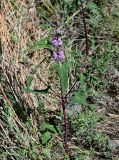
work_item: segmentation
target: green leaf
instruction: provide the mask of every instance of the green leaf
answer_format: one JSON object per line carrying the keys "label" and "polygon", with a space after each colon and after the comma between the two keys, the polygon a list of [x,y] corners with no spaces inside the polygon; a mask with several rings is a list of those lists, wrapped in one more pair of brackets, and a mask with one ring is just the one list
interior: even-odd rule
{"label": "green leaf", "polygon": [[37,71],[39,69],[40,65],[41,64],[36,64],[35,67],[35,71]]}
{"label": "green leaf", "polygon": [[41,138],[42,144],[44,144],[48,143],[48,142],[52,137],[51,133],[49,132],[45,132],[47,133],[42,134]]}
{"label": "green leaf", "polygon": [[69,74],[70,64],[67,62],[63,62],[65,63],[60,63],[59,65],[59,69],[58,70],[61,82],[62,92],[64,96],[67,91],[69,83]]}
{"label": "green leaf", "polygon": [[85,81],[85,77],[81,72],[80,77],[80,84],[81,86],[84,85]]}
{"label": "green leaf", "polygon": [[76,104],[85,105],[86,103],[86,97],[84,93],[80,92],[76,92],[74,96],[73,98],[72,96],[72,103]]}
{"label": "green leaf", "polygon": [[64,0],[65,3],[69,5],[71,5],[73,1],[74,0]]}
{"label": "green leaf", "polygon": [[85,76],[81,73],[79,77],[80,79],[80,91],[85,92],[86,92],[86,87]]}
{"label": "green leaf", "polygon": [[34,73],[31,75],[27,76],[27,88],[30,88],[32,81],[33,81],[34,75],[39,67],[40,67],[39,63],[38,65],[35,65],[34,69]]}
{"label": "green leaf", "polygon": [[49,42],[47,38],[43,38],[45,39],[41,39],[40,41],[35,42],[31,48],[31,50],[35,50],[47,48],[51,48],[51,44]]}
{"label": "green leaf", "polygon": [[30,93],[39,94],[40,93],[44,94],[48,93],[48,92],[51,87],[49,85],[46,89],[38,90],[34,90],[27,88],[23,89],[26,91],[24,92]]}
{"label": "green leaf", "polygon": [[42,123],[40,127],[41,130],[43,131],[47,129],[50,131],[54,132],[52,133],[57,133],[57,131],[54,126],[47,123]]}
{"label": "green leaf", "polygon": [[29,88],[30,87],[33,80],[33,75],[31,75],[27,77],[27,87]]}
{"label": "green leaf", "polygon": [[89,2],[87,5],[87,8],[91,10],[99,9],[97,5],[93,2]]}

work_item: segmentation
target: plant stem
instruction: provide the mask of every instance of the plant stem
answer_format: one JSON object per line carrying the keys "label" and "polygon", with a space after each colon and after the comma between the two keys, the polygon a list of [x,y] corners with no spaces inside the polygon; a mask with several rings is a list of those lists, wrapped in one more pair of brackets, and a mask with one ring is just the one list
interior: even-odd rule
{"label": "plant stem", "polygon": [[63,95],[61,101],[62,99],[62,106],[64,118],[64,147],[66,154],[68,151],[67,138],[67,116],[65,106],[65,101]]}
{"label": "plant stem", "polygon": [[[67,129],[67,115],[65,106],[66,100],[65,96],[63,95],[62,82],[60,78],[61,92],[61,103],[63,112],[64,124],[64,138],[63,136],[64,140],[64,145],[65,153],[68,153],[68,149],[67,140],[67,132],[68,134]],[[61,65],[61,64],[62,63],[58,64]]]}
{"label": "plant stem", "polygon": [[89,55],[89,44],[88,33],[86,23],[86,19],[84,11],[83,3],[82,0],[80,0],[81,4],[81,8],[83,17],[83,21],[85,34],[86,42],[86,55]]}

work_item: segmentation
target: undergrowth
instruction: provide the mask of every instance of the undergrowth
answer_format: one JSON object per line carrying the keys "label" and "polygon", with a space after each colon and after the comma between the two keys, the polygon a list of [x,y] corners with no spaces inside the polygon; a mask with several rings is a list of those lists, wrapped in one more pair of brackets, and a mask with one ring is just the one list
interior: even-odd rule
{"label": "undergrowth", "polygon": [[[7,160],[60,160],[64,159],[69,160],[118,160],[118,147],[111,148],[109,141],[113,139],[118,139],[119,127],[118,108],[119,100],[118,96],[119,62],[119,4],[118,0],[104,0],[97,1],[93,0],[87,1],[68,0],[60,1],[48,0],[40,2],[36,0],[34,4],[33,0],[25,1],[3,0],[1,4],[2,8],[1,17],[1,38],[0,73],[0,153],[0,159]],[[59,64],[59,61],[53,61],[52,53],[55,49],[51,42],[54,35],[56,22],[62,32],[63,47],[65,54],[65,60]],[[65,114],[64,110],[67,112],[66,119],[63,120]],[[61,87],[63,90],[61,95]],[[63,102],[61,108],[61,101]]]}

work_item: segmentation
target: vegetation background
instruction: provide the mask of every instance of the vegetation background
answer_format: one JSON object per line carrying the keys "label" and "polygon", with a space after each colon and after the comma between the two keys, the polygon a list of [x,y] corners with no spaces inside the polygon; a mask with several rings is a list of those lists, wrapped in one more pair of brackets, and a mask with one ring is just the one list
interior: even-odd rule
{"label": "vegetation background", "polygon": [[[119,0],[82,0],[84,10],[90,48],[87,56],[85,50],[86,45],[85,42],[84,19],[81,10],[81,0],[43,0],[39,1],[29,0],[2,0],[1,5],[1,11],[0,15],[1,23],[0,27],[1,29],[0,82],[0,159],[3,160],[86,160],[119,160]],[[69,155],[66,154],[63,147],[63,116],[59,101],[56,96],[51,93],[45,94],[28,93],[24,90],[28,86],[35,90],[39,89],[47,91],[47,83],[58,93],[60,93],[60,88],[58,75],[55,69],[56,64],[52,59],[50,53],[47,49],[52,38],[54,30],[54,21],[58,22],[62,30],[62,36],[66,57],[72,65],[69,83],[72,85],[76,78],[81,72],[81,68],[85,66],[86,71],[83,75],[83,79],[78,80],[73,90],[83,90],[83,95],[77,95],[77,104],[72,104],[69,102],[66,106],[68,117],[68,139]]]}

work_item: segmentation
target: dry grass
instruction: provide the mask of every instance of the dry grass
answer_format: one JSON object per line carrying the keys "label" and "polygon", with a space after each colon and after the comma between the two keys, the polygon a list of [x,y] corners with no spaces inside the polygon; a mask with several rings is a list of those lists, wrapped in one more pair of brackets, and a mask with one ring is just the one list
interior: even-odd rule
{"label": "dry grass", "polygon": [[[37,89],[45,87],[39,78],[40,76],[46,83],[49,81],[48,78],[50,74],[49,69],[50,66],[44,58],[48,53],[45,51],[41,51],[33,52],[31,56],[27,56],[29,55],[29,49],[33,44],[36,41],[47,36],[47,30],[43,31],[40,27],[40,20],[38,16],[37,18],[37,13],[34,2],[30,0],[28,5],[26,1],[20,1],[20,0],[16,2],[12,0],[9,1],[3,0],[2,5],[1,3],[2,7],[1,19],[2,23],[1,28],[2,32],[2,62],[1,66],[3,74],[4,74],[7,82],[11,85],[10,88],[13,91],[15,99],[20,102],[23,101],[23,103],[30,107],[32,106],[37,107],[38,103],[38,97],[31,94],[24,93],[22,89],[26,86],[26,79],[28,75],[33,74],[34,74],[33,88],[37,88]],[[37,65],[40,64],[40,68],[36,74],[35,70],[35,65]],[[52,98],[48,97],[47,96],[47,101],[50,104]],[[4,91],[5,89],[5,85],[3,89]],[[52,105],[51,110],[53,107]]]}
{"label": "dry grass", "polygon": [[[33,130],[32,135],[34,139],[38,142],[37,127],[37,119],[38,117],[37,110],[39,103],[39,99],[45,99],[45,106],[52,110],[56,110],[57,106],[56,102],[50,93],[49,96],[43,95],[44,96],[35,95],[28,93],[24,92],[24,88],[26,87],[27,83],[27,78],[30,74],[34,75],[34,79],[32,84],[32,88],[39,89],[47,88],[46,87],[43,82],[42,84],[41,78],[46,82],[44,83],[50,82],[51,84],[51,80],[47,77],[50,77],[50,66],[52,62],[48,63],[44,57],[47,57],[48,54],[47,51],[35,51],[29,54],[29,50],[32,45],[37,41],[47,36],[48,31],[40,29],[40,17],[38,17],[34,1],[18,0],[19,1],[9,0],[3,0],[1,4],[2,11],[1,12],[1,28],[2,50],[2,56],[1,54],[2,61],[0,66],[2,75],[3,75],[4,79],[0,85],[0,95],[4,102],[4,104],[8,106],[12,110],[13,114],[13,123],[17,128],[22,129],[28,136],[27,132],[28,132],[24,125],[23,120],[24,122],[24,117],[20,113],[16,111],[17,106],[14,105],[15,101],[17,103],[23,112],[26,111],[32,110],[34,111],[28,114],[31,120]],[[0,127],[6,136],[8,131],[5,129],[6,125],[1,124]],[[14,101],[8,97],[7,92],[12,92],[14,99]],[[40,64],[40,68],[35,72],[35,66]],[[14,146],[11,140],[9,140],[9,145]],[[5,139],[3,139],[1,143],[5,143]],[[6,139],[11,139],[8,136]]]}

